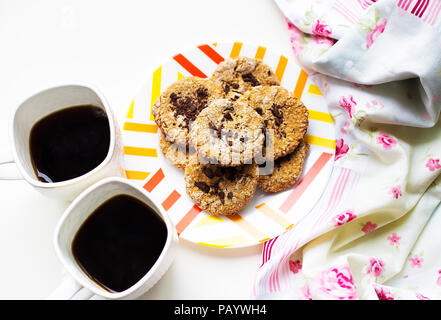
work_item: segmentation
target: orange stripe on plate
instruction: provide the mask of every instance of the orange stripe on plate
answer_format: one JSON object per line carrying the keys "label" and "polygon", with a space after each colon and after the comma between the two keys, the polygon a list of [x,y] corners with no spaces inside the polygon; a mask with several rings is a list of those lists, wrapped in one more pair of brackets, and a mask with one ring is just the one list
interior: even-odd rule
{"label": "orange stripe on plate", "polygon": [[276,68],[275,73],[279,81],[281,82],[285,71],[288,60],[285,56],[281,55],[278,64]]}
{"label": "orange stripe on plate", "polygon": [[176,202],[181,196],[176,190],[173,190],[169,196],[162,202],[162,205],[165,211],[168,211]]}
{"label": "orange stripe on plate", "polygon": [[240,42],[235,42],[233,45],[230,55],[231,58],[237,58],[239,55],[243,44]]}
{"label": "orange stripe on plate", "polygon": [[124,146],[124,154],[127,155],[141,156],[150,157],[157,157],[157,150],[153,148],[146,148],[138,147]]}
{"label": "orange stripe on plate", "polygon": [[224,61],[224,58],[216,51],[208,45],[205,44],[205,45],[198,46],[199,49],[213,61],[217,64],[218,64],[223,61]]}
{"label": "orange stripe on plate", "polygon": [[147,183],[142,187],[149,192],[153,191],[158,184],[163,180],[165,176],[161,168],[147,181]]}
{"label": "orange stripe on plate", "polygon": [[207,78],[207,76],[199,69],[186,58],[181,54],[178,54],[174,56],[173,59],[192,75],[195,76],[203,78]]}
{"label": "orange stripe on plate", "polygon": [[151,173],[149,172],[139,171],[131,170],[126,170],[126,175],[128,179],[139,180],[143,180]]}
{"label": "orange stripe on plate", "polygon": [[257,209],[270,219],[284,227],[286,229],[288,229],[293,225],[291,221],[290,221],[273,209],[266,204],[264,203],[263,203],[255,207]]}
{"label": "orange stripe on plate", "polygon": [[293,189],[279,209],[286,214],[291,209],[303,193],[326,164],[333,155],[329,153],[322,153],[313,165],[299,182],[295,188]]}
{"label": "orange stripe on plate", "polygon": [[125,122],[123,125],[123,130],[130,131],[140,132],[151,133],[157,133],[158,131],[158,126],[153,124],[148,124],[129,122]]}
{"label": "orange stripe on plate", "polygon": [[257,59],[263,59],[265,55],[266,51],[266,48],[261,46],[259,46],[256,52],[255,57]]}
{"label": "orange stripe on plate", "polygon": [[302,69],[301,69],[296,85],[294,92],[294,95],[299,99],[301,99],[302,94],[308,77],[307,73]]}
{"label": "orange stripe on plate", "polygon": [[230,216],[225,216],[228,218],[237,225],[244,231],[256,239],[260,241],[264,241],[268,238],[263,233],[250,223],[244,219],[238,214],[237,214]]}
{"label": "orange stripe on plate", "polygon": [[194,205],[185,215],[176,225],[176,229],[178,233],[179,236],[188,226],[197,216],[202,210],[196,205]]}

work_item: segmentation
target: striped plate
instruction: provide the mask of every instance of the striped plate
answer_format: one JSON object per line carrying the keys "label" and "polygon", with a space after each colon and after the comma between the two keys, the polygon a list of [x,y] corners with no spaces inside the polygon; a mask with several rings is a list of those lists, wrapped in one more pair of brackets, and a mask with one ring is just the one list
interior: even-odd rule
{"label": "striped plate", "polygon": [[[218,43],[201,45],[185,52],[177,54],[156,68],[135,96],[128,109],[122,132],[125,156],[125,168],[128,178],[135,180],[150,193],[152,197],[171,217],[181,238],[203,245],[215,247],[240,247],[258,244],[276,236],[293,226],[310,211],[319,198],[326,185],[332,169],[335,146],[333,121],[318,87],[311,82],[307,75],[295,62],[264,47],[235,42],[236,43]],[[169,164],[159,150],[159,140],[158,129],[151,113],[153,103],[170,84],[180,78],[191,75],[202,77],[209,77],[219,63],[227,57],[236,57],[240,55],[260,58],[273,69],[281,81],[281,85],[291,91],[302,100],[309,110],[309,127],[306,138],[311,146],[301,180],[290,190],[274,194],[267,194],[258,190],[248,206],[238,214],[229,217],[208,215],[195,205],[185,192],[183,172]]]}

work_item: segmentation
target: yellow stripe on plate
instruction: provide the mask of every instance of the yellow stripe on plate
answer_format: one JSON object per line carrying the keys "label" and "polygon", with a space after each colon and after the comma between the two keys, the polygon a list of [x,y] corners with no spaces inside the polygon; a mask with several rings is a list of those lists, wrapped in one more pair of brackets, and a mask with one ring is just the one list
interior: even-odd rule
{"label": "yellow stripe on plate", "polygon": [[301,69],[294,91],[294,95],[299,99],[301,99],[302,94],[308,77],[308,74],[302,69]]}
{"label": "yellow stripe on plate", "polygon": [[286,229],[288,229],[293,225],[291,221],[290,221],[270,207],[267,204],[263,203],[255,207],[257,209],[261,212],[266,216],[272,220]]}
{"label": "yellow stripe on plate", "polygon": [[240,42],[235,42],[233,45],[230,55],[231,58],[237,58],[239,55],[243,44]]}
{"label": "yellow stripe on plate", "polygon": [[333,123],[333,119],[331,115],[328,113],[312,110],[308,109],[309,115],[309,119],[321,121],[331,123]]}
{"label": "yellow stripe on plate", "polygon": [[201,227],[225,222],[222,218],[217,216],[213,216],[209,215],[209,216],[204,217],[198,221],[198,223],[193,226],[195,227]]}
{"label": "yellow stripe on plate", "polygon": [[313,84],[311,84],[308,89],[308,91],[309,93],[322,96],[322,94],[320,90],[317,85]]}
{"label": "yellow stripe on plate", "polygon": [[266,51],[266,48],[261,46],[260,45],[257,49],[255,56],[256,59],[263,59],[265,55]]}
{"label": "yellow stripe on plate", "polygon": [[157,150],[153,148],[146,148],[138,147],[124,146],[124,154],[127,155],[141,156],[150,157],[157,157]]}
{"label": "yellow stripe on plate", "polygon": [[181,79],[184,78],[184,75],[178,71],[178,76],[177,77],[179,81]]}
{"label": "yellow stripe on plate", "polygon": [[154,117],[152,113],[152,107],[155,101],[159,98],[161,91],[161,82],[162,70],[162,66],[159,66],[153,73],[152,84],[151,99],[150,116],[150,120],[154,122]]}
{"label": "yellow stripe on plate", "polygon": [[285,71],[288,60],[285,56],[281,55],[278,64],[276,68],[275,73],[279,81],[281,82]]}
{"label": "yellow stripe on plate", "polygon": [[225,216],[233,222],[244,231],[256,239],[260,241],[266,239],[267,237],[262,231],[258,229],[252,224],[240,216],[240,214],[236,214],[231,216]]}
{"label": "yellow stripe on plate", "polygon": [[126,175],[128,179],[139,180],[143,180],[151,173],[149,172],[139,171],[131,170],[126,170]]}
{"label": "yellow stripe on plate", "polygon": [[198,244],[211,247],[223,248],[225,247],[236,246],[246,244],[250,242],[251,241],[247,238],[243,236],[234,236],[236,237],[231,237],[223,238],[206,242],[198,242]]}
{"label": "yellow stripe on plate", "polygon": [[133,119],[134,109],[134,97],[130,105],[126,115],[126,118],[131,119]]}
{"label": "yellow stripe on plate", "polygon": [[129,122],[125,122],[123,125],[123,130],[130,131],[140,132],[151,133],[157,133],[158,131],[158,126],[154,124],[148,124]]}
{"label": "yellow stripe on plate", "polygon": [[335,149],[335,140],[328,139],[316,136],[308,135],[309,134],[305,135],[305,141],[310,144],[319,146],[331,149]]}

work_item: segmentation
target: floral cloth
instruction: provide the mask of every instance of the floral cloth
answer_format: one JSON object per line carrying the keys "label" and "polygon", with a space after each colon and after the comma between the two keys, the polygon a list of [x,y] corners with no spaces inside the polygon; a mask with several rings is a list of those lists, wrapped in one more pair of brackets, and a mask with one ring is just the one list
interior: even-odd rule
{"label": "floral cloth", "polygon": [[437,250],[440,246],[441,213],[438,209],[441,197],[441,127],[439,122],[441,83],[440,0],[274,0],[287,18],[293,50],[299,62],[320,89],[335,121],[336,137],[335,165],[327,188],[320,200],[306,218],[281,235],[266,242],[263,247],[263,262],[257,273],[254,289],[255,298],[320,299],[441,299],[441,256]]}

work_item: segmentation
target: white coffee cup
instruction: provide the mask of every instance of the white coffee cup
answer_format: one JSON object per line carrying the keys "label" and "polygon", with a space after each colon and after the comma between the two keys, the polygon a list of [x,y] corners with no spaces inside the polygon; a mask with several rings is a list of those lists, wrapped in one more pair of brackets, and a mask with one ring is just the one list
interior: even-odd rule
{"label": "white coffee cup", "polygon": [[[15,162],[21,176],[3,174],[0,179],[16,179],[23,178],[31,185],[46,195],[59,199],[71,201],[82,191],[100,179],[111,176],[124,176],[122,144],[118,124],[104,96],[95,88],[89,84],[79,83],[73,83],[49,88],[33,95],[20,104],[13,113],[10,128],[12,147],[12,152],[8,158],[6,152],[2,152],[3,157],[0,157],[0,166],[9,163]],[[90,104],[97,106],[105,110],[108,118],[110,130],[110,143],[107,156],[102,163],[92,170],[81,176],[61,182],[47,183],[39,181],[32,166],[29,144],[30,133],[34,124],[46,116],[67,107]]]}
{"label": "white coffee cup", "polygon": [[[150,198],[145,190],[136,186],[126,179],[115,177],[104,179],[90,187],[78,196],[65,211],[55,230],[54,242],[56,253],[69,274],[64,279],[58,288],[50,295],[47,299],[87,299],[95,294],[108,299],[134,299],[140,296],[150,289],[165,273],[173,261],[178,243],[178,238],[176,230],[166,213],[159,209]],[[129,288],[121,292],[108,292],[87,276],[75,260],[72,251],[72,243],[75,236],[82,224],[96,208],[109,199],[121,194],[132,196],[150,206],[165,223],[167,230],[167,238],[163,250],[153,266],[139,281]]]}

